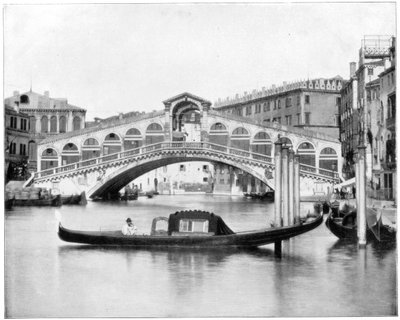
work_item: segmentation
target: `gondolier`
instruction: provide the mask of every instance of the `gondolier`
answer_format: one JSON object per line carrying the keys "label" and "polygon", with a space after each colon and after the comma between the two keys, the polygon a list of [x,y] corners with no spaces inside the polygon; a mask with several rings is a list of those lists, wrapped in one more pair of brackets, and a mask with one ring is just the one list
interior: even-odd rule
{"label": "gondolier", "polygon": [[130,218],[127,218],[126,222],[127,223],[123,225],[122,230],[123,235],[134,235],[136,233],[137,229],[137,227],[135,226]]}

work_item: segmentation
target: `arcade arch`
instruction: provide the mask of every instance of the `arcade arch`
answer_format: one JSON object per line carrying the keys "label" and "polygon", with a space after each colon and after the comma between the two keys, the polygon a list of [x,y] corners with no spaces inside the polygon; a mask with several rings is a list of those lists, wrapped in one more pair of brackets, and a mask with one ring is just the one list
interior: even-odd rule
{"label": "arcade arch", "polygon": [[54,149],[50,148],[46,148],[42,153],[41,158],[40,169],[43,170],[49,169],[53,168],[58,167],[58,156],[57,152]]}
{"label": "arcade arch", "polygon": [[103,155],[106,155],[121,152],[122,147],[122,143],[120,137],[115,133],[109,133],[105,138],[103,144]]}
{"label": "arcade arch", "polygon": [[62,166],[77,162],[81,161],[80,160],[80,156],[78,148],[74,143],[67,143],[63,148],[61,155]]}
{"label": "arcade arch", "polygon": [[94,138],[89,138],[85,140],[82,146],[82,160],[88,160],[93,158],[100,157],[101,152],[101,148],[99,142]]}

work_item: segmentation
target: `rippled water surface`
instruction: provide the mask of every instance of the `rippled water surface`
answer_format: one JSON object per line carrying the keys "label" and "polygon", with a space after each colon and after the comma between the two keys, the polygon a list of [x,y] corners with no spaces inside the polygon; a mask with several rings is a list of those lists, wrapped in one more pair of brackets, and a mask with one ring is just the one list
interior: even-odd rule
{"label": "rippled water surface", "polygon": [[[323,225],[314,230],[283,243],[283,253],[281,258],[275,257],[272,244],[251,251],[235,250],[202,250],[196,249],[140,250],[121,248],[107,248],[78,245],[63,242],[57,238],[54,208],[16,208],[5,212],[5,277],[6,317],[161,317],[276,316],[280,317],[301,316],[389,316],[397,314],[396,264],[397,252],[395,246],[380,246],[369,244],[365,250],[359,250],[356,244],[339,242]],[[257,229],[270,223],[273,216],[273,204],[236,198],[207,195],[183,195],[179,196],[158,196],[151,199],[143,198],[129,203],[111,203],[89,202],[87,206],[64,206],[58,209],[62,214],[63,223],[66,227],[85,230],[120,229],[126,217],[131,217],[141,233],[149,233],[152,219],[157,216],[166,216],[175,211],[185,209],[202,209],[219,214],[234,231]],[[307,212],[309,208],[302,203],[303,213]]]}

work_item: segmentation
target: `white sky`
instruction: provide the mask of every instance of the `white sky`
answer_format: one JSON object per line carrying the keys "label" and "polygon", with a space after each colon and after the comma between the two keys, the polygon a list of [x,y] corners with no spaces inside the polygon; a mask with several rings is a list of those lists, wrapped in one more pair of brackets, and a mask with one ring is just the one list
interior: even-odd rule
{"label": "white sky", "polygon": [[4,10],[4,97],[12,96],[13,90],[28,91],[32,77],[33,91],[40,93],[49,90],[51,96],[68,98],[69,103],[88,109],[87,121],[96,116],[103,117],[115,115],[119,112],[159,110],[163,108],[162,101],[181,93],[187,91],[211,101],[275,84],[308,78],[341,76],[347,79],[349,75],[349,61],[358,61],[358,53],[363,35],[370,34],[394,35],[396,30],[395,21],[396,6],[392,3],[306,3],[252,4],[248,3],[224,4],[145,4],[17,5],[6,6]]}

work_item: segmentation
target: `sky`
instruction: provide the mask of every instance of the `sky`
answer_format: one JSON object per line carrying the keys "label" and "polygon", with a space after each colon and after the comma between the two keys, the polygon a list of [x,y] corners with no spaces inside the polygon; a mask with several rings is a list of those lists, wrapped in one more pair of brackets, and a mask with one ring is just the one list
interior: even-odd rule
{"label": "sky", "polygon": [[41,94],[48,90],[52,98],[67,98],[69,103],[87,109],[87,120],[115,115],[121,112],[162,110],[162,101],[184,92],[189,92],[215,103],[217,99],[283,83],[310,78],[327,78],[339,75],[348,80],[350,61],[358,61],[358,53],[363,35],[396,35],[396,2],[354,3],[291,3],[285,2],[272,4],[263,3],[134,4],[98,4],[8,5],[4,7],[4,98],[11,96],[14,91],[25,92],[30,89]]}

